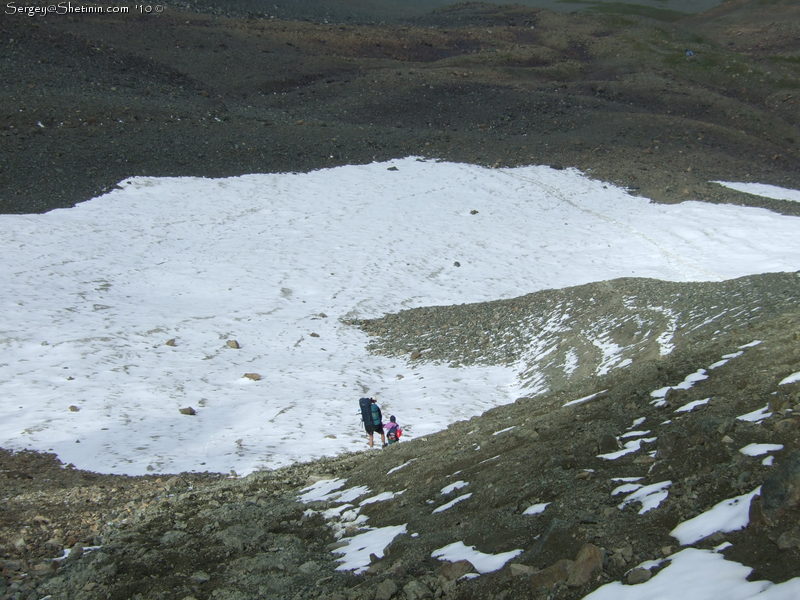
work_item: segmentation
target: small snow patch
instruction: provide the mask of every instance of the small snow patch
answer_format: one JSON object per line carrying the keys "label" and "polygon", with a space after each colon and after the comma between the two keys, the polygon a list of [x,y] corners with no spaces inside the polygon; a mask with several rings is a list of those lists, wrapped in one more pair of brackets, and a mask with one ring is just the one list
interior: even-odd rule
{"label": "small snow patch", "polygon": [[748,456],[760,456],[772,452],[778,451],[784,448],[783,444],[756,443],[752,443],[740,448],[739,452]]}
{"label": "small snow patch", "polygon": [[495,432],[491,435],[498,435],[511,430],[515,428],[517,426],[511,426],[504,429]]}
{"label": "small snow patch", "polygon": [[442,512],[451,508],[455,505],[471,497],[473,493],[468,493],[457,497],[447,503],[436,508],[431,512],[434,514]]}
{"label": "small snow patch", "polygon": [[676,538],[681,545],[692,544],[717,532],[729,532],[742,529],[748,525],[751,499],[760,493],[760,486],[751,492],[734,498],[723,500],[705,512],[680,524],[671,531],[670,535]]}
{"label": "small snow patch", "polygon": [[417,459],[411,459],[406,462],[389,470],[387,473],[387,475],[391,474],[400,470],[414,462]]}
{"label": "small snow patch", "polygon": [[431,556],[443,561],[456,562],[462,560],[466,560],[470,562],[478,572],[482,574],[496,571],[502,568],[508,561],[522,553],[523,549],[519,549],[497,554],[489,554],[478,551],[474,546],[466,546],[463,542],[458,541],[433,551]]}
{"label": "small snow patch", "polygon": [[667,488],[671,486],[672,481],[665,481],[641,487],[630,495],[628,495],[618,507],[621,510],[629,504],[636,502],[641,503],[641,508],[637,514],[643,514],[658,507],[662,501],[668,497],[668,493]]}
{"label": "small snow patch", "polygon": [[550,502],[542,503],[535,504],[529,507],[523,511],[522,515],[535,515],[543,513]]}
{"label": "small snow patch", "polygon": [[338,560],[342,564],[335,570],[342,571],[352,571],[357,574],[366,571],[370,564],[370,555],[373,554],[379,558],[383,557],[386,547],[399,535],[406,533],[407,524],[395,526],[389,526],[370,530],[343,540],[346,545],[333,551],[334,553],[344,555]]}
{"label": "small snow patch", "polygon": [[769,405],[757,410],[737,417],[738,420],[749,422],[759,422],[772,416],[772,414],[769,410]]}
{"label": "small snow patch", "polygon": [[566,407],[583,403],[593,399],[607,392],[609,390],[603,390],[593,394],[577,399],[568,402],[563,405],[563,407]]}
{"label": "small snow patch", "polygon": [[796,372],[791,375],[788,376],[781,381],[780,380],[779,385],[784,385],[799,382],[800,380],[800,372]]}
{"label": "small snow patch", "polygon": [[690,412],[696,408],[700,406],[706,405],[710,400],[710,398],[705,398],[705,399],[693,401],[686,404],[676,409],[675,412]]}
{"label": "small snow patch", "polygon": [[467,486],[470,483],[463,481],[459,480],[442,488],[440,492],[442,495],[446,495],[456,490]]}

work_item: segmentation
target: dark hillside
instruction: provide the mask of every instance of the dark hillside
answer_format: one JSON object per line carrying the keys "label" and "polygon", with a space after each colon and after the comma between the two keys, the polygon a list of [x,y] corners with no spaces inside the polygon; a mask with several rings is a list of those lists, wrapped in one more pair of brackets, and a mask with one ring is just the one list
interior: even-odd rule
{"label": "dark hillside", "polygon": [[796,38],[797,8],[791,3],[751,3],[720,7],[718,15],[659,20],[640,11],[562,14],[526,7],[468,3],[435,11],[406,25],[317,23],[250,16],[223,16],[171,7],[158,14],[5,15],[0,24],[0,140],[0,212],[40,212],[86,200],[132,175],[192,175],[213,177],[255,172],[292,171],[418,155],[491,165],[547,164],[579,168],[667,203],[689,198],[766,205],[782,211],[797,211],[797,204],[767,201],[719,187],[713,180],[756,181],[800,188]]}

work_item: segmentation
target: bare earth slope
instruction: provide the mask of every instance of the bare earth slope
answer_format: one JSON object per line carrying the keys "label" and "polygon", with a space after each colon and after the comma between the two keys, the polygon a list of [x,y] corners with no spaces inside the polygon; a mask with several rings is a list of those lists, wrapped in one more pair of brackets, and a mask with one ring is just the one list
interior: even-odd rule
{"label": "bare earth slope", "polygon": [[[412,310],[362,325],[381,334],[383,351],[405,352],[408,323],[413,323],[429,344],[416,360],[503,362],[509,357],[481,344],[485,329],[505,334],[536,325],[529,317],[568,298],[574,305],[574,325],[547,342],[574,348],[592,372],[600,363],[587,346],[586,323],[615,320],[640,323],[642,330],[621,326],[632,362],[599,375],[550,380],[553,390],[451,426],[444,432],[376,451],[352,454],[233,480],[194,475],[136,478],[81,473],[36,456],[9,457],[2,473],[10,517],[2,522],[8,596],[19,588],[58,598],[347,598],[494,598],[579,599],[602,583],[632,577],[628,572],[646,560],[659,560],[681,549],[670,530],[719,503],[762,487],[745,530],[713,535],[693,545],[704,549],[732,542],[725,556],[753,568],[753,577],[779,582],[799,575],[800,544],[797,530],[800,453],[800,383],[780,384],[800,366],[800,276],[792,273],[749,277],[719,284],[669,284],[648,280],[622,280],[533,295],[499,303]],[[336,570],[334,550],[366,529],[403,526],[418,536],[400,535],[381,557],[367,558],[368,572],[357,576]],[[459,540],[486,553],[522,550],[505,568],[473,580],[457,580],[461,567],[434,559],[431,552]],[[338,498],[305,504],[298,501],[302,488],[325,478],[339,478],[347,489],[365,486],[348,503]],[[644,511],[646,501],[614,491],[621,485],[619,478],[631,478],[666,495],[653,509]],[[780,444],[772,467],[740,450],[751,443]],[[653,307],[673,313],[672,325],[642,319]],[[443,513],[433,510],[466,491],[472,495]],[[451,344],[447,322],[462,328],[458,344]],[[396,497],[359,506],[361,500],[392,492]],[[526,508],[547,503],[541,515],[525,515]],[[760,423],[741,418],[761,409],[765,414]],[[78,544],[65,561],[47,560]],[[675,347],[664,355],[653,350],[668,340]],[[459,480],[467,485],[455,493],[442,491]],[[634,294],[639,307],[619,308]],[[522,368],[537,362],[522,353]],[[445,336],[423,335],[444,329]],[[724,298],[735,299],[725,311]]]}
{"label": "bare earth slope", "polygon": [[[442,9],[400,25],[324,23],[201,13],[171,7],[159,14],[4,15],[0,23],[0,108],[0,212],[38,212],[82,201],[132,175],[183,175],[218,176],[270,171],[296,171],[414,154],[489,165],[544,164],[578,167],[659,200],[699,199],[757,203],[764,201],[708,183],[713,180],[744,180],[798,187],[799,149],[796,32],[797,8],[789,2],[725,4],[724,14],[682,16],[665,11],[641,14],[596,13],[558,14],[531,8],[470,3]],[[781,210],[797,211],[792,203],[782,203]]]}

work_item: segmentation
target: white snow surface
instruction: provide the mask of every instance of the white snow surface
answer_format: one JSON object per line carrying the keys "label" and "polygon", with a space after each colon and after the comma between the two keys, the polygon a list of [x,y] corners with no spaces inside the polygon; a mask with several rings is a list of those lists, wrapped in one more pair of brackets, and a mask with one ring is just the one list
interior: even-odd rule
{"label": "white snow surface", "polygon": [[676,526],[669,534],[674,537],[683,545],[692,544],[716,532],[726,532],[735,531],[746,527],[749,522],[749,510],[752,499],[760,493],[760,487],[746,494],[721,501],[705,512]]}
{"label": "white snow surface", "polygon": [[468,546],[461,541],[457,541],[435,550],[430,556],[444,561],[455,562],[462,560],[468,560],[475,568],[478,572],[482,574],[499,570],[510,560],[524,551],[522,549],[518,549],[495,554],[485,553],[477,550],[475,546]]}
{"label": "white snow surface", "polygon": [[726,560],[721,554],[708,550],[687,548],[669,557],[670,564],[648,581],[638,585],[625,585],[619,582],[613,582],[602,586],[582,600],[707,600],[721,597],[727,600],[796,600],[800,595],[800,578],[795,578],[777,585],[767,581],[746,581],[752,569],[735,562]]}
{"label": "white snow surface", "polygon": [[[356,401],[362,395],[377,396],[385,414],[396,414],[410,440],[515,399],[523,393],[516,368],[456,368],[373,356],[366,351],[367,336],[341,319],[374,317],[412,307],[492,300],[619,277],[647,277],[676,281],[715,281],[756,273],[800,269],[800,219],[762,209],[691,202],[662,206],[576,172],[539,166],[496,169],[411,158],[301,173],[250,175],[225,179],[136,177],[121,182],[119,188],[75,207],[41,215],[0,215],[0,309],[0,447],[54,451],[63,461],[98,472],[133,474],[189,471],[248,472],[366,447]],[[196,409],[194,417],[178,413],[184,406]],[[260,373],[260,382],[244,378],[244,373]],[[226,347],[227,340],[238,340],[240,349]]]}
{"label": "white snow surface", "polygon": [[795,190],[773,185],[767,184],[747,182],[733,182],[715,181],[715,182],[728,188],[747,193],[775,199],[800,202],[800,190]]}

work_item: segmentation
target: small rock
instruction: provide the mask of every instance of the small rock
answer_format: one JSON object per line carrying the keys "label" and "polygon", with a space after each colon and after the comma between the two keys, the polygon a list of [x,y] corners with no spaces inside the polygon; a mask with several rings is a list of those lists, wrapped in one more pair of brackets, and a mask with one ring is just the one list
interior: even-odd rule
{"label": "small rock", "polygon": [[58,564],[54,561],[45,561],[47,562],[38,563],[33,566],[33,571],[38,574],[42,574],[49,573],[56,571]]}
{"label": "small rock", "polygon": [[598,439],[597,444],[597,449],[599,453],[604,454],[614,452],[620,449],[619,443],[617,439],[614,435],[610,434],[604,434]]}
{"label": "small rock", "polygon": [[787,550],[795,548],[800,548],[800,528],[796,527],[792,529],[784,532],[778,537],[777,544],[779,549],[783,550]]}
{"label": "small rock", "polygon": [[453,266],[458,267],[462,266],[460,265],[462,264],[458,261],[454,261]]}
{"label": "small rock", "polygon": [[566,582],[569,576],[569,572],[574,562],[568,559],[562,559],[551,565],[532,575],[530,581],[533,588],[551,588],[557,584]]}
{"label": "small rock", "polygon": [[460,560],[453,562],[446,562],[439,568],[439,574],[446,579],[452,581],[456,580],[468,573],[475,572],[475,567],[467,560]]}
{"label": "small rock", "polygon": [[304,574],[309,575],[316,573],[321,570],[321,566],[317,562],[313,561],[307,561],[299,566],[298,569],[299,572]]}
{"label": "small rock", "polygon": [[789,456],[783,457],[767,479],[763,483],[761,491],[762,509],[765,517],[770,521],[779,517],[786,511],[800,506],[800,451],[794,451]]}
{"label": "small rock", "polygon": [[569,575],[567,579],[567,584],[571,587],[579,587],[590,582],[595,574],[602,571],[603,559],[603,551],[595,545],[587,542],[579,551],[575,559],[569,569]]}
{"label": "small rock", "polygon": [[74,412],[79,412],[80,410],[80,408],[78,406],[74,405],[70,405],[68,408],[69,411]]}
{"label": "small rock", "polygon": [[475,209],[471,209],[473,210],[470,210],[470,214],[473,215],[479,214],[479,211]]}
{"label": "small rock", "polygon": [[315,332],[313,332],[309,334],[311,336],[309,337],[319,338],[320,336],[321,335]]}
{"label": "small rock", "polygon": [[256,373],[245,373],[242,377],[247,378],[254,381],[259,381],[263,378],[260,374]]}
{"label": "small rock", "polygon": [[171,338],[165,342],[165,345],[174,347],[177,345],[176,340],[175,338]]}
{"label": "small rock", "polygon": [[645,582],[651,579],[652,575],[648,569],[637,567],[628,572],[625,578],[625,582],[629,585],[637,585]]}
{"label": "small rock", "polygon": [[420,358],[422,354],[423,353],[419,350],[415,350],[411,352],[410,359],[412,360],[416,360]]}
{"label": "small rock", "polygon": [[374,598],[376,600],[390,600],[394,597],[398,590],[397,584],[392,579],[386,579],[376,586]]}
{"label": "small rock", "polygon": [[229,348],[234,349],[240,349],[241,347],[238,341],[234,339],[235,340],[228,340],[225,345]]}
{"label": "small rock", "polygon": [[195,409],[190,406],[189,407],[185,407],[178,409],[181,414],[192,416],[197,414],[196,413]]}
{"label": "small rock", "polygon": [[201,571],[197,571],[190,576],[190,582],[194,584],[203,584],[208,582],[212,578],[205,572]]}
{"label": "small rock", "polygon": [[412,580],[402,588],[407,600],[422,600],[432,598],[433,595],[429,588],[423,583],[417,580]]}
{"label": "small rock", "polygon": [[517,563],[511,563],[509,566],[509,571],[512,577],[527,576],[533,575],[536,571],[536,569],[528,565]]}
{"label": "small rock", "polygon": [[726,435],[722,437],[721,442],[725,444],[732,444],[735,442],[734,441],[730,436]]}

